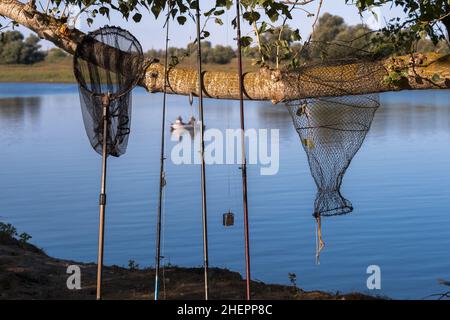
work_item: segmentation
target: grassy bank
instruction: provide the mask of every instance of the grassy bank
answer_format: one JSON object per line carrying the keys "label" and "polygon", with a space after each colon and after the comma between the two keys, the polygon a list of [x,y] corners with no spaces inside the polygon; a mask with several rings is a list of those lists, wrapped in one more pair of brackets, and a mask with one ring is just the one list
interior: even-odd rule
{"label": "grassy bank", "polygon": [[[28,243],[29,237],[25,234],[18,235],[0,231],[0,299],[95,299],[96,280],[96,263],[86,263],[57,259],[49,256],[43,251]],[[130,268],[115,266],[105,266],[104,271],[104,286],[103,290],[105,299],[153,299],[154,275],[154,269],[138,269],[135,264],[130,264]],[[203,299],[203,268],[185,268],[169,266],[164,269],[164,282],[162,295],[167,299]],[[375,299],[372,297],[358,293],[342,294],[335,294],[319,291],[305,291],[295,286],[275,285],[252,281],[252,298],[257,299],[331,299],[335,300],[358,299]],[[211,299],[243,299],[245,294],[245,282],[239,273],[219,268],[210,268],[210,275]],[[69,265],[78,265],[81,270],[81,290],[67,290],[66,281],[69,276],[66,272]]]}
{"label": "grassy bank", "polygon": [[45,61],[30,65],[0,65],[0,82],[43,82],[54,83],[58,82],[63,83],[70,83],[75,82],[72,65],[72,60],[68,58],[54,62]]}
{"label": "grassy bank", "polygon": [[[72,58],[70,57],[65,58],[54,61],[45,61],[30,65],[0,65],[0,82],[20,82],[43,83],[75,83],[75,78],[73,74]],[[222,65],[216,64],[204,64],[204,71],[224,71],[237,70],[237,62],[234,58],[230,63]],[[181,62],[180,67],[187,67],[196,68],[195,61],[191,58]],[[251,66],[251,61],[245,61],[246,71],[256,70],[255,66]]]}

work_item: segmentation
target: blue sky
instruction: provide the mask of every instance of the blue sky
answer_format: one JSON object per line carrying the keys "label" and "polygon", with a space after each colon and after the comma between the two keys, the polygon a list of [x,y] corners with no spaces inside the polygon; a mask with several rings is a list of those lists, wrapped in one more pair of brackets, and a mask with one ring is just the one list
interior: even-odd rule
{"label": "blue sky", "polygon": [[[97,28],[106,24],[118,25],[132,32],[138,38],[145,51],[152,48],[159,49],[164,47],[165,34],[163,29],[164,19],[162,16],[156,20],[149,12],[142,12],[143,17],[140,23],[135,23],[131,19],[128,22],[117,14],[113,14],[110,21],[104,18],[97,19],[94,25],[90,28],[84,23],[79,24],[77,27],[86,32]],[[390,10],[390,8],[385,8],[379,9],[377,13],[378,21],[375,20],[371,14],[366,14],[361,18],[355,5],[346,5],[344,0],[324,0],[321,12],[321,15],[326,12],[342,16],[349,25],[357,24],[363,22],[374,28],[378,27],[391,17],[395,14],[399,14],[399,10]],[[231,21],[234,17],[234,9],[223,16],[224,26],[218,26],[211,20],[207,28],[211,33],[210,40],[213,44],[221,44],[234,46],[234,31],[230,25]],[[189,19],[183,27],[176,23],[172,23],[170,32],[171,46],[184,47],[187,43],[192,42],[195,38],[195,23]],[[290,25],[300,29],[303,38],[307,38],[311,31],[311,28],[314,18],[308,18],[305,13],[299,10],[294,10],[294,20],[290,22]],[[206,9],[210,7],[213,0],[200,0],[201,7]],[[315,12],[317,7],[317,2],[304,7],[310,11]],[[243,23],[244,32],[251,32],[247,23]],[[42,44],[45,49],[53,46],[50,43],[43,41]],[[25,34],[29,34],[29,31],[22,27],[18,28]]]}

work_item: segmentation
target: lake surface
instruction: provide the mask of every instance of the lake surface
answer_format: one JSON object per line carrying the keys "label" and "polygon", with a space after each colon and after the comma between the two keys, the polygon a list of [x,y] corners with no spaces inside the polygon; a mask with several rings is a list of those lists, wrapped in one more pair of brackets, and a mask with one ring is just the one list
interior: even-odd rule
{"label": "lake surface", "polygon": [[[416,91],[381,94],[381,104],[363,146],[353,160],[343,180],[342,194],[353,203],[354,211],[350,215],[322,218],[325,247],[322,252],[320,266],[315,264],[315,221],[312,216],[316,187],[310,173],[305,153],[285,106],[256,102],[246,102],[246,128],[280,128],[280,167],[278,175],[262,176],[258,165],[249,166],[249,205],[253,278],[266,282],[289,284],[288,273],[296,273],[298,286],[308,290],[359,291],[385,295],[395,298],[421,298],[447,289],[437,283],[440,278],[450,280],[450,91]],[[89,262],[96,260],[101,157],[93,151],[85,134],[76,86],[59,84],[0,84],[0,220],[14,224],[20,232],[31,233],[33,242],[55,257]],[[131,258],[142,266],[154,265],[155,230],[158,190],[161,107],[162,96],[138,89],[134,91],[132,127],[127,153],[119,158],[110,158],[108,165],[108,198],[105,247],[105,264],[126,265]],[[202,265],[200,171],[199,165],[176,165],[167,160],[167,178],[164,232],[164,262],[184,266],[198,266]],[[210,256],[210,265],[244,272],[244,249],[240,171],[237,164],[207,166]],[[205,100],[205,123],[208,128],[235,128],[239,126],[239,107],[236,101]],[[167,127],[180,114],[186,119],[192,114],[187,97],[169,96]],[[381,290],[369,291],[366,286],[368,265],[378,265],[381,269]],[[235,212],[235,226],[228,228],[222,227],[222,214],[230,209]],[[176,142],[168,140],[168,153]]]}

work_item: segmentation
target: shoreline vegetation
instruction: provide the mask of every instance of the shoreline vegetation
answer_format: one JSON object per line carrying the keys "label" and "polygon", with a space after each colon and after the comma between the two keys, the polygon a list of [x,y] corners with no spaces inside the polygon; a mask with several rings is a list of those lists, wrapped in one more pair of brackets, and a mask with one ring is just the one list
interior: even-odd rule
{"label": "shoreline vegetation", "polygon": [[5,65],[0,65],[0,83],[20,83],[24,82],[37,83],[76,83],[70,59],[65,59],[58,62],[48,62],[46,61],[37,63],[30,65],[17,64]]}
{"label": "shoreline vegetation", "polygon": [[[24,233],[17,236],[15,228],[10,225],[1,224],[8,227],[0,231],[0,299],[90,299],[95,300],[96,278],[96,263],[84,263],[54,258],[47,255],[44,251],[29,243],[30,236]],[[139,269],[135,263],[130,260],[129,268],[114,266],[104,266],[104,281],[103,290],[105,299],[142,299],[153,300],[154,268]],[[371,300],[379,298],[359,293],[350,293],[346,294],[317,291],[305,291],[295,285],[286,285],[268,284],[258,281],[252,281],[252,299],[299,300]],[[165,283],[161,285],[161,298],[182,300],[203,299],[203,269],[172,266],[165,266],[164,274]],[[210,268],[210,282],[211,290],[210,295],[212,299],[244,299],[245,293],[245,282],[239,273],[220,268]],[[69,265],[76,265],[80,267],[81,273],[81,290],[68,290],[66,283],[71,274],[66,273]]]}
{"label": "shoreline vegetation", "polygon": [[[56,61],[44,61],[28,65],[22,64],[0,64],[0,83],[76,83],[76,82],[73,72],[73,61],[71,57],[66,57]],[[228,64],[218,64],[212,63],[204,64],[204,71],[230,71],[237,70],[237,62],[235,57]],[[183,61],[176,67],[191,68],[197,67],[189,61]],[[247,72],[258,70],[256,66],[252,66],[249,58],[245,65],[248,67],[244,70]]]}

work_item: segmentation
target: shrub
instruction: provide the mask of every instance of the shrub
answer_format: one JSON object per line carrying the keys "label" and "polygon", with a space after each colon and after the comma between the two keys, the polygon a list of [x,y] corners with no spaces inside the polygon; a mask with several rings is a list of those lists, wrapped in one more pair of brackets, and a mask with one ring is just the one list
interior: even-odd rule
{"label": "shrub", "polygon": [[30,64],[44,60],[45,56],[44,52],[40,51],[41,46],[39,44],[40,39],[34,35],[30,35],[28,38],[24,39],[24,36],[18,31],[7,31],[0,34],[0,64]]}

